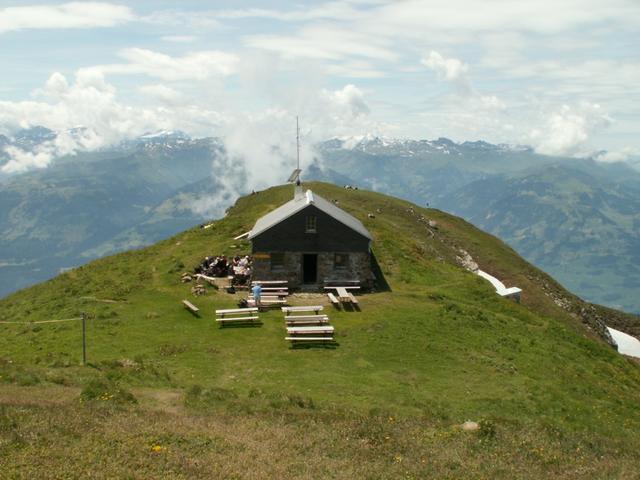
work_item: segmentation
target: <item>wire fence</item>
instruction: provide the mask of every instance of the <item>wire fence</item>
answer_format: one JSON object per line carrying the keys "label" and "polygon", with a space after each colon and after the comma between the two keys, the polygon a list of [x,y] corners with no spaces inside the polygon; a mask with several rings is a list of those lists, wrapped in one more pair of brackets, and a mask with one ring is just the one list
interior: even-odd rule
{"label": "wire fence", "polygon": [[0,321],[0,324],[7,324],[30,325],[39,324],[52,323],[56,323],[76,321],[82,321],[82,317],[76,317],[78,318],[60,319],[49,320],[37,321],[20,322],[14,321]]}

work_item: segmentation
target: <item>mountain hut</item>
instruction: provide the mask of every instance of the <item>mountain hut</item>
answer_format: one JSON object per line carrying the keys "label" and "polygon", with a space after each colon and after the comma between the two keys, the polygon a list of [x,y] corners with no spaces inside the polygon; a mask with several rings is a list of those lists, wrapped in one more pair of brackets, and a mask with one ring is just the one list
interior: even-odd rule
{"label": "mountain hut", "polygon": [[357,280],[363,288],[372,288],[374,278],[371,265],[371,235],[360,221],[337,206],[309,190],[303,192],[301,185],[296,185],[293,199],[260,218],[255,224],[248,237],[252,244],[253,264],[253,278],[261,280],[288,280],[290,288],[302,288],[306,290],[321,290],[326,283],[331,282],[337,283]]}

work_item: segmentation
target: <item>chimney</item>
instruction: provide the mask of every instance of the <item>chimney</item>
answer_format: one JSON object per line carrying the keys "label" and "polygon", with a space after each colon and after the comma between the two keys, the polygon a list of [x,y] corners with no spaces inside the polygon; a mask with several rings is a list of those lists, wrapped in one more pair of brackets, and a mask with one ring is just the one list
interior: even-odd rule
{"label": "chimney", "polygon": [[294,200],[297,200],[302,198],[305,196],[303,190],[300,180],[298,179],[295,184],[294,189]]}

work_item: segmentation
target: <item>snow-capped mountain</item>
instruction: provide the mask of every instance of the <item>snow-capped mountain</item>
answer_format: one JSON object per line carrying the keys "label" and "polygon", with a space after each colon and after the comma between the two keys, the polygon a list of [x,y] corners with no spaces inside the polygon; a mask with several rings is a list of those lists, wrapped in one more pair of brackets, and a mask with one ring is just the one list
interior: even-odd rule
{"label": "snow-capped mountain", "polygon": [[502,144],[495,145],[484,141],[467,141],[459,143],[444,137],[433,140],[420,140],[379,136],[368,134],[360,136],[335,137],[322,143],[322,148],[327,151],[343,150],[358,151],[374,155],[378,154],[387,155],[391,154],[409,157],[428,154],[436,154],[461,156],[472,151],[480,152],[521,151],[533,151],[529,146]]}
{"label": "snow-capped mountain", "polygon": [[[137,151],[170,155],[174,152],[182,152],[194,148],[210,147],[217,149],[222,149],[222,142],[216,138],[194,139],[184,132],[177,130],[167,130],[146,133],[140,136],[123,141],[116,145],[104,145],[104,141],[97,136],[94,131],[83,126],[78,126],[61,131],[56,131],[40,126],[36,126],[17,131],[11,135],[0,135],[0,167],[9,161],[11,152],[7,150],[12,147],[25,154],[38,154],[44,152],[55,160],[60,157],[94,152],[99,153]],[[6,177],[18,172],[4,172],[0,171],[0,176]]]}

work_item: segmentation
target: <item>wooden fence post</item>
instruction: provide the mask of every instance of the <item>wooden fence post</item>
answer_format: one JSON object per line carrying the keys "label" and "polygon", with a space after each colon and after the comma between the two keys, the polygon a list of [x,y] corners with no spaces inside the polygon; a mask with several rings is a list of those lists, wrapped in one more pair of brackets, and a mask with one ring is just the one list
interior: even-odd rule
{"label": "wooden fence post", "polygon": [[82,311],[82,363],[84,367],[86,364],[86,313]]}

